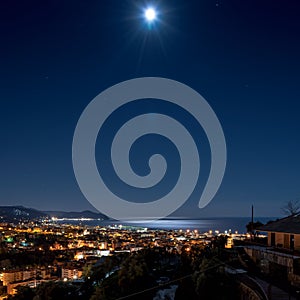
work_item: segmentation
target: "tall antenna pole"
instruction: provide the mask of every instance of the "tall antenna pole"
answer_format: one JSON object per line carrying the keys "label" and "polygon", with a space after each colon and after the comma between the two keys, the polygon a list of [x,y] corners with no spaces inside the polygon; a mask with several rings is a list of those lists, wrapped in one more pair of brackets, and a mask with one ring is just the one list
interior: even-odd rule
{"label": "tall antenna pole", "polygon": [[251,236],[252,236],[254,229],[254,208],[252,204],[251,222]]}

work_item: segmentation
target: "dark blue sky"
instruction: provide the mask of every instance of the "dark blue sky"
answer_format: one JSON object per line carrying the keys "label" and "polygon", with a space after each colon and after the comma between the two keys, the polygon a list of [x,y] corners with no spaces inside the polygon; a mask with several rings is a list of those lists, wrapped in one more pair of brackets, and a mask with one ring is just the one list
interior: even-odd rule
{"label": "dark blue sky", "polygon": [[185,83],[199,92],[210,104],[216,113],[223,127],[228,149],[227,170],[221,187],[216,197],[206,208],[199,210],[196,201],[190,201],[175,214],[182,216],[249,216],[252,203],[258,216],[278,216],[285,201],[300,198],[300,102],[300,17],[300,4],[298,0],[274,1],[257,0],[249,1],[176,0],[168,1],[153,1],[160,13],[159,20],[150,31],[141,16],[144,7],[151,2],[110,0],[72,1],[17,1],[7,0],[0,3],[0,104],[1,145],[0,152],[0,205],[20,205],[49,210],[74,210],[93,209],[78,188],[72,168],[72,138],[77,121],[86,105],[100,92],[118,82],[136,77],[151,76],[167,77]]}

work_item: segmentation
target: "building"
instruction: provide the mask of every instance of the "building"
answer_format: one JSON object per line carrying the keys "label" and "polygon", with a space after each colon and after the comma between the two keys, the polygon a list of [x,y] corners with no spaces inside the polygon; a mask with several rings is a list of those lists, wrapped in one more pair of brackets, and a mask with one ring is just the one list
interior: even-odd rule
{"label": "building", "polygon": [[27,286],[31,288],[35,288],[39,285],[44,282],[47,282],[47,280],[26,280],[28,281],[24,281],[15,283],[9,283],[7,286],[7,294],[11,295],[15,295],[17,291],[17,287],[22,286]]}
{"label": "building", "polygon": [[27,270],[16,270],[3,272],[2,275],[3,286],[7,286],[10,283],[25,281],[31,279],[36,278],[36,270],[34,269],[31,269]]}
{"label": "building", "polygon": [[285,218],[283,218],[265,225],[258,230],[268,233],[268,246],[272,247],[283,248],[287,250],[295,251],[300,251],[300,214],[296,214]]}
{"label": "building", "polygon": [[245,251],[259,268],[264,273],[279,278],[283,281],[288,282],[292,285],[300,287],[300,214],[297,214],[271,222],[257,229],[268,234],[268,246],[244,246]]}
{"label": "building", "polygon": [[77,279],[82,277],[82,270],[75,268],[62,268],[62,279],[65,280],[72,280]]}

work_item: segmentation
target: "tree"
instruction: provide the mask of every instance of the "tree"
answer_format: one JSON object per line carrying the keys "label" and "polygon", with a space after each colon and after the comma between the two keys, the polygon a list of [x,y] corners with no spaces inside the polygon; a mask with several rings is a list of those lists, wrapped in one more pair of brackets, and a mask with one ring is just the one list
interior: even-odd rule
{"label": "tree", "polygon": [[251,220],[246,226],[247,230],[247,232],[251,232],[256,231],[259,227],[264,226],[262,225],[264,224],[259,221],[253,222],[252,224]]}
{"label": "tree", "polygon": [[9,298],[7,299],[22,300],[32,300],[35,295],[33,289],[27,286],[19,286],[15,289],[17,290],[17,294],[13,296],[9,296]]}
{"label": "tree", "polygon": [[294,215],[300,212],[300,200],[290,200],[285,203],[285,204],[281,209],[284,214],[289,216],[290,215]]}
{"label": "tree", "polygon": [[231,300],[239,298],[238,293],[234,279],[227,274],[226,273],[221,261],[213,259],[206,259],[204,258],[200,266],[199,272],[194,272],[193,279],[195,286],[195,291],[199,298],[209,300],[221,299],[224,300],[230,299]]}
{"label": "tree", "polygon": [[85,279],[89,279],[91,277],[92,273],[92,264],[86,264],[83,268],[83,276]]}
{"label": "tree", "polygon": [[140,290],[144,288],[149,287],[147,285],[149,277],[149,271],[146,263],[143,256],[141,254],[137,254],[129,257],[124,261],[122,266],[118,274],[118,284],[122,291],[126,293],[133,292]]}
{"label": "tree", "polygon": [[[60,299],[70,300],[74,300],[79,298],[79,296],[77,296],[77,291],[76,287],[69,284],[70,283],[58,282],[45,282],[43,283],[37,287],[35,300],[41,300],[45,299],[49,300]],[[28,300],[31,298],[27,298]]]}
{"label": "tree", "polygon": [[107,298],[105,294],[105,290],[101,287],[99,286],[97,287],[96,288],[94,293],[91,297],[90,300],[96,300],[100,299],[102,300],[106,300]]}

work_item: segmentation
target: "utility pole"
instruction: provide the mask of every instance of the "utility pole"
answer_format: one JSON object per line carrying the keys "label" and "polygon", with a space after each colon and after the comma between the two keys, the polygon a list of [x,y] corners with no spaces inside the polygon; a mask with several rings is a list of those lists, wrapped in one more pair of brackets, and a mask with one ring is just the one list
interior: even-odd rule
{"label": "utility pole", "polygon": [[252,204],[251,220],[251,239],[253,239],[254,227],[254,208]]}

